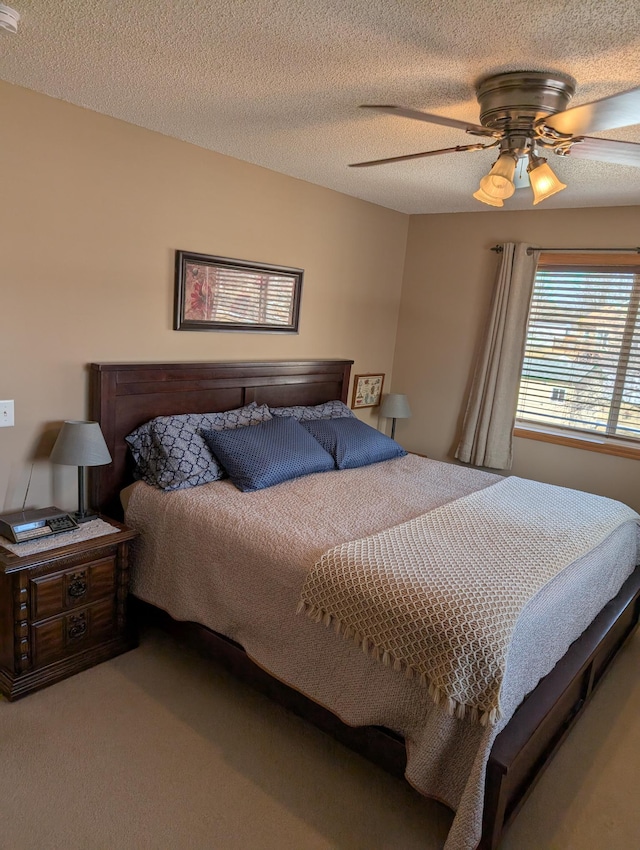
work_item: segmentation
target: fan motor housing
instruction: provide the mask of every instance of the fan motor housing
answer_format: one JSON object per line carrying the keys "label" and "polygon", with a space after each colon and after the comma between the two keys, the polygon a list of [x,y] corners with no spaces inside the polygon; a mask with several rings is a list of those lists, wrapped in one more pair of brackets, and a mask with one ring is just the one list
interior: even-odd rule
{"label": "fan motor housing", "polygon": [[542,118],[565,110],[575,91],[576,83],[570,76],[554,72],[517,71],[489,76],[480,81],[476,89],[477,98],[480,105],[480,123],[484,126],[494,129],[506,130],[511,129],[529,130]]}

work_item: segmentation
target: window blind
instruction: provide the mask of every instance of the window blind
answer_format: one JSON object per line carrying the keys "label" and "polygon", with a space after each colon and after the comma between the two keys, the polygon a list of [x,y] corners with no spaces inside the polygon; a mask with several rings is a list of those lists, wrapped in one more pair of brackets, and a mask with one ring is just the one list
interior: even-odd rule
{"label": "window blind", "polygon": [[602,257],[583,258],[581,262],[553,262],[553,255],[544,255],[538,265],[531,304],[516,418],[522,423],[528,422],[626,440],[640,440],[640,267],[637,258],[624,257],[621,263],[602,263]]}

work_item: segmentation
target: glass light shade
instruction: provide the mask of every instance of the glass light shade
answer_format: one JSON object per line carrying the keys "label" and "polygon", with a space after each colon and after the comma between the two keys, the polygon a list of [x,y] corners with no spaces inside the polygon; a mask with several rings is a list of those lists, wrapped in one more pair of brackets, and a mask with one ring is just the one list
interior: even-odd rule
{"label": "glass light shade", "polygon": [[489,196],[504,199],[511,197],[515,191],[515,186],[513,180],[516,164],[516,159],[509,153],[501,154],[489,173],[481,179],[480,184],[481,189]]}
{"label": "glass light shade", "polygon": [[488,195],[481,186],[474,194],[473,192],[473,197],[482,202],[491,206],[500,207],[504,206],[503,201],[499,198]]}
{"label": "glass light shade", "polygon": [[567,187],[562,183],[552,170],[545,159],[537,156],[531,155],[528,169],[529,177],[534,197],[533,204],[535,205]]}

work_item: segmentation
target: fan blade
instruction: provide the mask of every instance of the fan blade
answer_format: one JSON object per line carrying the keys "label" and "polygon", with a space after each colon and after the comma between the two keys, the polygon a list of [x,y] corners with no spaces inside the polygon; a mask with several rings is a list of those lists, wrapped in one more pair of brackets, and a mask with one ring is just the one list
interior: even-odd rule
{"label": "fan blade", "polygon": [[361,162],[349,164],[349,167],[365,167],[403,161],[455,152],[482,150],[493,147],[492,145],[472,144],[473,145],[460,146],[417,153],[386,158],[370,161]]}
{"label": "fan blade", "polygon": [[615,163],[624,165],[640,167],[640,143],[589,137],[580,137],[572,144],[567,156],[574,158],[590,159]]}
{"label": "fan blade", "polygon": [[468,122],[465,122],[443,116],[428,113],[410,108],[393,105],[370,105],[366,104],[359,107],[365,109],[371,109],[411,119],[458,128],[463,130],[468,133],[476,135],[498,137],[503,134],[499,131],[495,131],[485,127]]}
{"label": "fan blade", "polygon": [[640,123],[640,87],[634,89],[562,111],[544,119],[543,124],[563,134],[577,136]]}

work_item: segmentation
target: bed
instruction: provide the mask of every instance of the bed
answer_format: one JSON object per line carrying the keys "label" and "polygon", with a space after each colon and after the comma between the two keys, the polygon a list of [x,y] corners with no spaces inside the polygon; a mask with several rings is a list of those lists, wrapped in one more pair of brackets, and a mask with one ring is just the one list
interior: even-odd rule
{"label": "bed", "polygon": [[[92,504],[110,516],[121,515],[120,492],[132,479],[132,460],[124,438],[135,428],[156,416],[232,409],[253,402],[272,406],[315,405],[333,399],[347,400],[351,360],[146,364],[92,364],[90,371],[90,416],[100,423],[114,461],[108,466],[93,469],[90,483]],[[482,850],[497,847],[504,829],[516,815],[526,796],[582,711],[615,655],[636,627],[640,613],[640,568],[634,569],[557,663],[526,697],[491,743],[485,769],[483,761]],[[140,602],[138,610],[203,646],[232,670],[345,743],[397,775],[404,775],[407,765],[405,741],[400,733],[379,723],[354,726],[341,722],[321,698],[310,699],[304,688],[287,686],[281,679],[297,685],[295,676],[269,676],[263,665],[255,663],[239,642],[187,616],[179,607],[180,616],[172,618],[160,606]],[[410,466],[416,462],[412,456],[397,463]],[[320,626],[308,624],[319,635],[326,631]],[[333,637],[316,637],[320,643]]]}

